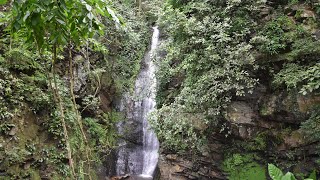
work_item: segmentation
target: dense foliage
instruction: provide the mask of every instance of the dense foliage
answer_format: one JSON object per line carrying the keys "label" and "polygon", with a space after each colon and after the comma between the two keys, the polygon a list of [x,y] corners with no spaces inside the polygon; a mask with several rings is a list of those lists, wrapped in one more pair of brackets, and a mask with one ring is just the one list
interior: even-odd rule
{"label": "dense foliage", "polygon": [[[168,104],[169,110],[174,111],[178,110],[181,115],[191,113],[200,113],[204,115],[205,119],[198,119],[208,124],[217,124],[219,119],[233,96],[242,96],[249,92],[251,92],[258,80],[250,75],[253,70],[257,68],[253,54],[253,46],[249,43],[248,38],[255,23],[251,16],[256,13],[256,7],[263,2],[257,1],[228,1],[228,3],[216,2],[205,2],[191,1],[187,3],[175,3],[168,1],[165,5],[163,14],[160,19],[165,32],[168,36],[166,44],[167,55],[165,60],[161,62],[159,76],[160,81],[158,97],[158,102]],[[176,97],[169,102],[165,102],[167,94],[162,94],[173,77],[179,77],[184,83],[175,85],[179,88]],[[158,135],[161,141],[168,132],[171,132],[171,128],[166,123],[172,121],[160,117],[164,109],[160,109],[158,113],[158,127],[169,127],[158,131]],[[172,131],[176,134],[182,134],[180,140],[191,138],[194,136],[183,135],[183,131]],[[180,148],[178,145],[173,148]],[[183,128],[184,124],[179,124]]]}
{"label": "dense foliage", "polygon": [[[259,163],[268,160],[274,163],[289,159],[291,163],[288,167],[297,161],[302,161],[296,149],[302,136],[304,143],[320,144],[320,113],[319,109],[320,81],[320,20],[320,3],[313,0],[164,0],[145,1],[127,0],[108,1],[102,0],[16,0],[12,1],[0,0],[1,10],[0,35],[0,171],[8,179],[70,178],[77,179],[98,179],[95,175],[95,170],[114,146],[117,138],[115,123],[123,117],[112,108],[115,98],[133,90],[133,86],[150,39],[150,27],[157,18],[155,14],[159,16],[158,24],[161,32],[162,52],[156,60],[158,67],[157,109],[150,117],[150,121],[161,143],[161,149],[175,153],[201,155],[209,154],[213,138],[223,138],[223,145],[227,151],[221,165],[231,178],[241,178],[245,176],[264,176],[264,169]],[[293,174],[289,173],[285,175],[274,166],[270,165],[269,169],[272,179],[294,179]],[[245,112],[246,122],[233,122],[229,115],[231,107],[236,107],[234,111]],[[293,144],[294,148],[290,149],[284,156],[277,150]],[[311,160],[316,162],[320,151],[316,149]],[[241,135],[234,133],[241,128],[245,130]],[[242,153],[255,154],[249,156]],[[259,156],[266,156],[265,160]]]}
{"label": "dense foliage", "polygon": [[95,0],[53,1],[49,0],[43,1],[13,1],[3,6],[5,12],[1,12],[1,28],[0,91],[1,95],[0,112],[0,130],[1,136],[0,159],[1,163],[0,168],[1,172],[5,172],[5,178],[28,179],[51,178],[64,179],[68,177],[79,179],[95,179],[96,169],[115,145],[116,136],[115,123],[122,118],[120,114],[114,111],[110,102],[122,92],[130,90],[140,67],[140,61],[147,47],[150,33],[146,19],[147,15],[141,13],[135,1],[120,1],[114,2]]}
{"label": "dense foliage", "polygon": [[[273,180],[296,180],[295,176],[290,172],[288,172],[285,174],[278,168],[274,165],[272,164],[268,164],[268,170],[269,174],[272,179]],[[312,180],[316,179],[316,176],[314,171],[313,173],[311,173],[309,177],[306,179],[304,180]]]}
{"label": "dense foliage", "polygon": [[[187,143],[191,142],[203,144],[206,140],[205,136],[209,136],[214,132],[219,132],[227,136],[231,133],[225,122],[225,115],[230,102],[245,96],[249,96],[261,84],[268,87],[270,91],[285,91],[293,94],[299,92],[298,96],[310,96],[319,95],[319,38],[317,34],[319,26],[319,3],[311,1],[283,1],[279,2],[269,1],[232,0],[220,1],[173,1],[167,0],[163,6],[159,22],[164,32],[164,44],[165,58],[159,62],[159,70],[158,74],[159,84],[157,97],[158,109],[153,116],[156,121],[153,124],[160,140],[165,148],[177,151],[194,149],[201,150],[201,146],[194,144],[186,148]],[[317,116],[312,115],[310,119],[303,125],[310,135],[319,133],[308,128],[318,126]],[[190,120],[190,114],[201,114],[196,121],[208,125],[202,127],[211,127],[210,131],[205,128],[197,128],[197,124]]]}

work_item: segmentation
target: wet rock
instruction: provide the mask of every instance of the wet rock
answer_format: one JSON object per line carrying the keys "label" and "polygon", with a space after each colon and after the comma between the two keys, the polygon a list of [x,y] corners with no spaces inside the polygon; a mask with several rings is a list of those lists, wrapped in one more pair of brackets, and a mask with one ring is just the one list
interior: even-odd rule
{"label": "wet rock", "polygon": [[317,40],[320,40],[320,30],[315,30],[313,33],[313,37]]}
{"label": "wet rock", "polygon": [[266,6],[261,7],[259,13],[261,17],[264,17],[270,14],[271,14],[271,13],[273,9],[272,7],[266,5]]}
{"label": "wet rock", "polygon": [[304,9],[303,9],[300,15],[301,18],[315,18],[316,17],[314,12],[310,10]]}
{"label": "wet rock", "polygon": [[213,143],[213,142],[209,144],[208,145],[208,146],[211,152],[219,152],[219,151],[223,145],[217,142]]}
{"label": "wet rock", "polygon": [[272,97],[268,97],[266,100],[266,101],[260,109],[260,114],[263,116],[268,116],[273,114],[276,110],[277,105],[277,101],[276,101],[278,97],[276,96],[270,96]]}
{"label": "wet rock", "polygon": [[[178,154],[161,155],[159,161],[159,167],[161,176],[160,179],[163,180],[177,180],[198,179],[202,180],[213,179],[224,179],[222,172],[218,167],[219,167],[223,158],[221,157],[222,153],[210,153],[207,157],[203,157],[199,156],[194,158],[192,162],[189,158],[192,156],[185,155],[187,156],[176,155]],[[219,144],[215,145],[211,144],[216,148],[220,146]],[[216,156],[216,154],[220,158],[212,158],[212,156]]]}
{"label": "wet rock", "polygon": [[140,122],[129,120],[123,124],[124,131],[123,135],[123,139],[137,145],[143,145],[143,135],[142,122]]}
{"label": "wet rock", "polygon": [[81,87],[83,87],[86,85],[86,81],[88,76],[87,71],[91,68],[89,67],[89,63],[83,56],[79,55],[78,55],[73,58],[75,67],[74,68],[74,91],[77,92],[81,90]]}
{"label": "wet rock", "polygon": [[232,103],[231,103],[227,110],[226,119],[230,122],[236,124],[255,124],[254,121],[254,117],[255,119],[256,115],[253,110],[246,102],[237,101]]}
{"label": "wet rock", "polygon": [[173,171],[178,173],[183,172],[185,168],[178,165],[176,165],[173,167]]}
{"label": "wet rock", "polygon": [[294,148],[302,146],[302,145],[306,143],[305,142],[304,137],[300,130],[298,130],[291,132],[290,135],[284,137],[284,143],[290,148]]}
{"label": "wet rock", "polygon": [[166,155],[166,158],[169,160],[176,160],[177,159],[177,155],[175,154],[170,154]]}
{"label": "wet rock", "polygon": [[299,95],[297,98],[297,101],[300,112],[306,113],[309,110],[315,105],[320,103],[320,96],[303,96]]}
{"label": "wet rock", "polygon": [[249,137],[248,132],[246,127],[242,126],[240,126],[239,129],[239,136],[244,139],[245,139]]}
{"label": "wet rock", "polygon": [[106,177],[106,180],[152,180],[154,179],[150,176],[140,175],[133,175],[125,174],[127,175],[119,176]]}
{"label": "wet rock", "polygon": [[130,177],[127,173],[126,175],[120,176],[114,176],[108,179],[113,180],[125,180],[130,178]]}
{"label": "wet rock", "polygon": [[210,157],[210,153],[207,151],[203,152],[202,151],[202,156],[209,157]]}
{"label": "wet rock", "polygon": [[199,177],[198,173],[192,172],[194,173],[190,173],[192,174],[188,176],[188,178],[193,180],[198,179],[200,179],[200,175]]}
{"label": "wet rock", "polygon": [[15,127],[11,128],[11,129],[8,134],[8,135],[12,136],[16,135],[16,134],[18,130],[18,128],[16,127]]}
{"label": "wet rock", "polygon": [[23,167],[25,170],[29,169],[31,165],[31,163],[30,162],[26,162]]}
{"label": "wet rock", "polygon": [[287,6],[284,8],[284,12],[289,16],[294,16],[296,18],[316,18],[315,12],[312,9],[312,8],[304,4],[297,4],[295,5],[291,5]]}
{"label": "wet rock", "polygon": [[209,173],[209,169],[206,167],[201,167],[199,170],[200,173],[207,174]]}
{"label": "wet rock", "polygon": [[[299,106],[302,106],[303,106],[301,102],[300,103],[301,105],[299,105],[297,98],[299,99],[299,95],[293,93],[289,95],[289,94],[285,93],[281,93],[279,94],[267,95],[259,104],[259,113],[263,120],[263,118],[269,119],[269,121],[275,121],[284,123],[299,124],[305,120],[306,118],[306,113],[300,110]],[[270,123],[266,122],[265,125]],[[259,122],[263,122],[261,121],[259,120]],[[270,126],[268,127],[272,127],[274,126]],[[272,125],[272,123],[269,124]],[[264,126],[267,127],[269,126]]]}
{"label": "wet rock", "polygon": [[180,159],[179,162],[177,162],[178,165],[188,169],[192,169],[194,166],[193,162],[189,161],[190,160]]}

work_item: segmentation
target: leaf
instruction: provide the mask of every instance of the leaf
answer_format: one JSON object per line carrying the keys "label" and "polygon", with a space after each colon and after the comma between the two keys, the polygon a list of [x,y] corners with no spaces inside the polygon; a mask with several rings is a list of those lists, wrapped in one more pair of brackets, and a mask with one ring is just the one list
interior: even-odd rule
{"label": "leaf", "polygon": [[42,0],[42,1],[47,7],[50,3],[50,1],[48,0]]}
{"label": "leaf", "polygon": [[87,14],[88,19],[92,20],[94,16],[91,12]]}
{"label": "leaf", "polygon": [[32,26],[38,26],[40,22],[41,18],[39,13],[33,13],[31,18]]}
{"label": "leaf", "polygon": [[119,24],[120,24],[120,21],[113,10],[108,7],[107,6],[107,10],[108,12],[111,16],[113,20],[114,21]]}
{"label": "leaf", "polygon": [[69,11],[69,9],[68,9],[66,4],[64,0],[61,0],[60,2],[61,6],[65,11]]}
{"label": "leaf", "polygon": [[105,14],[105,13],[99,6],[96,8],[96,12],[100,13],[99,14],[104,16]]}
{"label": "leaf", "polygon": [[14,21],[13,27],[15,31],[18,31],[20,29],[21,25],[17,20],[15,23]]}
{"label": "leaf", "polygon": [[87,10],[90,11],[92,10],[92,7],[88,4],[85,5]]}
{"label": "leaf", "polygon": [[291,172],[287,172],[281,179],[282,180],[296,180],[296,179],[292,173]]}
{"label": "leaf", "polygon": [[58,22],[62,25],[65,25],[66,24],[63,20],[57,19],[56,18],[57,22]]}
{"label": "leaf", "polygon": [[307,180],[316,180],[317,178],[316,179],[317,175],[317,174],[315,170],[314,169],[310,175],[309,175],[308,179],[304,179]]}
{"label": "leaf", "polygon": [[278,168],[274,165],[272,164],[268,164],[268,170],[270,177],[274,180],[283,180],[281,179],[283,176],[283,172]]}
{"label": "leaf", "polygon": [[24,17],[23,16],[23,21],[27,21],[26,20],[30,15],[30,11],[27,11]]}
{"label": "leaf", "polygon": [[7,3],[7,0],[0,0],[0,5],[3,5]]}
{"label": "leaf", "polygon": [[75,25],[74,21],[71,25],[70,30],[72,33],[75,29]]}

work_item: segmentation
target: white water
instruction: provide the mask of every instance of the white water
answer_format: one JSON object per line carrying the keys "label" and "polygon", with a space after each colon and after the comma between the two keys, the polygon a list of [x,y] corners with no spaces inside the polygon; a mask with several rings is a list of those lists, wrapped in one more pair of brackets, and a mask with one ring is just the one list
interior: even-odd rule
{"label": "white water", "polygon": [[[118,151],[117,165],[116,170],[118,175],[127,174],[140,174],[140,176],[149,177],[153,175],[158,161],[158,155],[159,143],[153,131],[149,126],[147,117],[149,113],[153,111],[156,105],[155,98],[156,83],[155,72],[155,67],[152,61],[154,55],[158,44],[159,36],[159,31],[157,27],[153,27],[153,36],[150,51],[146,54],[142,63],[142,67],[135,84],[135,90],[134,95],[130,98],[126,94],[122,101],[122,110],[126,109],[124,106],[127,107],[127,118],[140,125],[137,126],[138,135],[141,127],[142,145],[129,146],[125,140],[120,141],[120,147]],[[123,134],[125,130],[123,128],[125,122],[123,122],[118,124],[118,129],[120,134]]]}
{"label": "white water", "polygon": [[[149,85],[149,95],[143,99],[143,111],[142,115],[143,119],[143,150],[144,154],[143,169],[142,174],[152,175],[157,165],[158,159],[158,155],[159,143],[155,134],[150,127],[148,123],[147,117],[150,112],[154,110],[156,104],[155,100],[156,86],[155,67],[153,63],[152,58],[157,47],[159,38],[159,31],[157,27],[153,27],[154,30],[152,40],[151,49],[149,53],[149,57],[145,58],[145,70],[141,71],[141,75],[138,79],[138,85],[141,84]],[[139,81],[144,81],[144,83],[139,83]],[[145,71],[145,73],[142,72]]]}

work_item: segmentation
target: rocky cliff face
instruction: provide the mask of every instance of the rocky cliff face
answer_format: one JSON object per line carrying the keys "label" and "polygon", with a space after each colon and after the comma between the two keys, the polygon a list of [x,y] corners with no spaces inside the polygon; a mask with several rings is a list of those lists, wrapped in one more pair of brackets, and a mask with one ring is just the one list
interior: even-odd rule
{"label": "rocky cliff face", "polygon": [[318,142],[311,142],[306,139],[300,128],[301,123],[305,121],[308,116],[309,108],[313,105],[319,103],[319,96],[302,97],[296,94],[289,94],[286,92],[272,93],[264,91],[265,88],[258,89],[252,95],[233,101],[228,108],[225,118],[228,122],[226,126],[229,136],[224,136],[219,133],[212,133],[206,151],[199,155],[180,155],[170,152],[162,151],[159,164],[161,179],[170,179],[174,180],[179,179],[183,180],[190,179],[227,179],[228,175],[223,169],[223,165],[229,154],[227,152],[235,152],[256,153],[263,157],[262,164],[275,161],[286,166],[290,169],[297,173],[308,173],[314,169],[319,170],[316,160],[318,159],[317,150]]}

